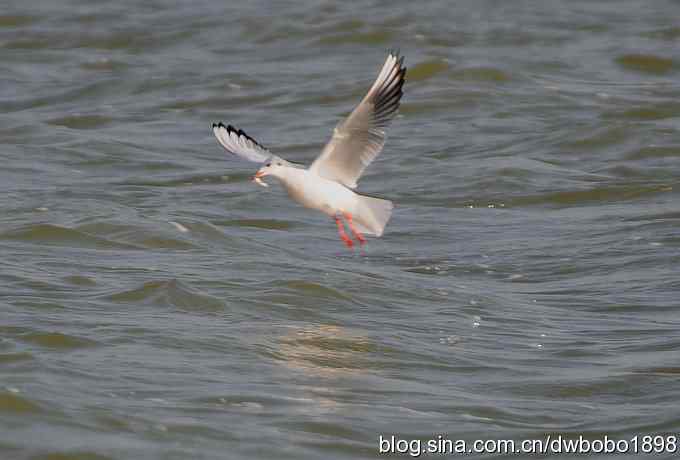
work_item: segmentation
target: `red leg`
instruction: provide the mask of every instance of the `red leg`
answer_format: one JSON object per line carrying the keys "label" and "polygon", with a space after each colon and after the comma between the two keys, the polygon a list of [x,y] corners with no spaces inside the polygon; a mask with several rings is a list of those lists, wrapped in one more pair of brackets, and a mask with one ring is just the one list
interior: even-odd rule
{"label": "red leg", "polygon": [[366,242],[366,240],[364,236],[354,227],[351,213],[346,212],[344,215],[348,223],[348,225],[351,231],[356,238],[360,243],[363,246]]}
{"label": "red leg", "polygon": [[352,248],[353,246],[353,241],[349,238],[345,232],[343,223],[342,222],[339,216],[335,216],[335,221],[337,225],[338,229],[338,232],[340,237],[347,246],[348,248]]}

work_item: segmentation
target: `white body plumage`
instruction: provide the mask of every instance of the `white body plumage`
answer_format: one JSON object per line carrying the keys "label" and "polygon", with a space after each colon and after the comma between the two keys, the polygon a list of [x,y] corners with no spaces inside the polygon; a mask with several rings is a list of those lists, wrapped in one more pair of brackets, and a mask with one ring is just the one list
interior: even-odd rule
{"label": "white body plumage", "polygon": [[278,178],[291,198],[305,207],[318,210],[332,217],[348,214],[352,216],[357,227],[363,233],[376,236],[381,236],[389,219],[393,205],[391,201],[361,195],[337,182],[326,179],[309,170],[288,166],[284,164],[278,165],[273,163],[269,175]]}

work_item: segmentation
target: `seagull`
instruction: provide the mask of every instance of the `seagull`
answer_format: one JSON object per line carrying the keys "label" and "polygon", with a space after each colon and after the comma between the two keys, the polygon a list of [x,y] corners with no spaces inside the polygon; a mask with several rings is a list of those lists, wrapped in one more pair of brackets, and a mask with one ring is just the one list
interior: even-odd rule
{"label": "seagull", "polygon": [[341,239],[349,249],[355,244],[345,231],[343,217],[353,237],[363,246],[366,242],[365,235],[381,236],[392,212],[393,203],[388,200],[362,195],[354,191],[358,180],[366,168],[382,150],[386,139],[385,130],[397,113],[400,103],[406,70],[403,64],[404,58],[397,52],[390,52],[375,81],[366,95],[350,114],[335,127],[331,138],[309,168],[291,163],[273,154],[242,130],[219,122],[212,125],[213,133],[221,145],[229,152],[242,158],[262,165],[252,179],[262,186],[268,186],[261,178],[272,176],[278,179],[292,199],[306,207],[318,210],[334,219]]}

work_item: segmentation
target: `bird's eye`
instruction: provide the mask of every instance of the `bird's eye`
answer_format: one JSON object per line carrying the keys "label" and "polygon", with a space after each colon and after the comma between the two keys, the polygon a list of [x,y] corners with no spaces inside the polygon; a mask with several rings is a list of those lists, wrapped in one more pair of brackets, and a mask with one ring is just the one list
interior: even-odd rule
{"label": "bird's eye", "polygon": [[280,166],[283,164],[281,162],[277,162],[277,165]]}
{"label": "bird's eye", "polygon": [[264,166],[269,167],[271,166],[271,163],[268,163]]}

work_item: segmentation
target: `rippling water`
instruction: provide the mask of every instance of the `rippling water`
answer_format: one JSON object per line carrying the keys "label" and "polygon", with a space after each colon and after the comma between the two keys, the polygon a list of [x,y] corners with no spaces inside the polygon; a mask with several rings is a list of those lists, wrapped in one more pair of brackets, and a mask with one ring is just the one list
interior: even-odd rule
{"label": "rippling water", "polygon": [[[525,439],[550,434],[624,437],[680,431],[679,191],[680,167],[680,1],[409,2],[365,1],[249,2],[112,1],[5,2],[0,13],[0,249],[0,457],[41,460],[284,458],[370,458],[378,455],[378,436]],[[400,47],[409,67],[404,103],[382,156],[368,171],[359,189],[394,200],[397,207],[383,239],[371,239],[364,254],[345,251],[330,220],[291,203],[278,185],[266,190],[248,182],[255,168],[227,157],[212,137],[210,123],[221,120],[242,128],[288,160],[310,163],[338,121],[363,95],[390,47]]]}

